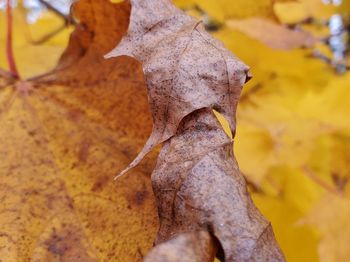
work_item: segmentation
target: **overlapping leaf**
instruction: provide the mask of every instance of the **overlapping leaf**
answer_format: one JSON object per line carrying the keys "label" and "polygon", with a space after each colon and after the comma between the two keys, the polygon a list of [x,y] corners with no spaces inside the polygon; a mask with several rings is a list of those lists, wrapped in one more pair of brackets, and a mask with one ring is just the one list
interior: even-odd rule
{"label": "overlapping leaf", "polygon": [[[233,145],[231,140],[225,133],[213,113],[210,109],[202,109],[185,118],[175,136],[165,143],[158,159],[156,167],[152,175],[152,181],[157,201],[160,220],[160,229],[155,243],[161,243],[181,234],[194,231],[207,230],[217,237],[222,248],[225,261],[284,261],[284,257],[275,240],[271,225],[261,214],[254,205],[247,191],[245,180],[239,170],[233,154]],[[180,253],[181,247],[174,243],[173,249]],[[197,252],[197,257],[201,257],[201,253],[200,248]],[[206,241],[199,236],[197,242]]]}
{"label": "overlapping leaf", "polygon": [[[28,83],[32,87],[26,90],[18,89],[23,83],[6,86],[0,90],[0,154],[1,158],[0,165],[0,257],[2,261],[113,261],[117,260],[132,261],[139,261],[152,245],[157,226],[156,212],[149,177],[151,166],[144,166],[134,171],[139,175],[113,183],[113,177],[117,169],[126,165],[143,144],[145,137],[143,130],[150,130],[151,124],[142,73],[138,65],[130,60],[103,61],[102,54],[114,46],[121,37],[123,24],[127,25],[129,4],[117,6],[103,0],[90,2],[82,0],[77,5],[75,14],[81,24],[73,34],[68,48],[56,70],[45,77]],[[104,25],[116,33],[108,36],[100,33],[105,31]],[[57,82],[70,84],[59,85]]]}
{"label": "overlapping leaf", "polygon": [[[141,211],[137,208],[130,212],[129,205],[133,208],[151,195],[148,179],[142,175],[129,177],[131,183],[121,180],[117,186],[110,186],[106,175],[124,167],[141,147],[146,134],[150,131],[150,121],[147,116],[147,102],[143,95],[138,97],[139,83],[143,81],[135,64],[128,62],[118,63],[113,59],[104,63],[102,56],[114,46],[121,36],[113,21],[104,23],[98,14],[101,10],[107,18],[123,16],[108,5],[107,11],[103,9],[100,1],[90,1],[98,11],[92,12],[86,9],[86,19],[93,16],[98,27],[92,30],[84,30],[94,25],[81,19],[83,25],[74,33],[70,48],[55,72],[45,78],[45,81],[70,83],[73,88],[51,84],[44,92],[37,89],[28,98],[36,112],[39,107],[44,109],[34,121],[25,101],[25,109],[20,108],[23,95],[17,98],[10,111],[6,111],[14,95],[13,88],[7,87],[0,90],[0,127],[2,145],[0,167],[1,175],[10,168],[4,165],[5,161],[24,164],[12,172],[12,178],[0,197],[6,208],[1,217],[0,256],[17,261],[19,257],[51,260],[51,258],[71,258],[78,254],[86,260],[133,256],[139,259],[141,255],[136,250],[138,245],[143,255],[152,244],[152,236],[148,238],[144,246],[137,233],[132,236],[123,234],[122,225],[137,232],[145,228],[143,218],[149,211]],[[272,223],[277,239],[289,261],[317,261],[320,257],[326,260],[338,260],[346,257],[347,233],[346,217],[349,200],[342,195],[349,189],[347,164],[349,131],[348,75],[337,76],[321,61],[311,58],[308,50],[276,51],[248,38],[243,34],[224,27],[215,34],[236,54],[252,67],[254,79],[245,90],[239,113],[239,126],[235,152],[243,171],[255,186],[254,201]],[[228,18],[247,17],[258,14],[268,18],[275,13],[281,22],[296,23],[309,17],[324,19],[340,9],[322,6],[322,1],[299,1],[287,4],[275,4],[273,14],[271,7],[263,8],[262,1],[229,1],[229,5],[207,0],[198,5],[202,10],[221,22]],[[18,43],[15,48],[21,72],[27,77],[41,71],[40,66],[51,66],[62,48],[58,46],[26,46],[22,40],[25,35],[17,25],[15,32]],[[17,119],[36,130],[35,141],[44,141],[49,147],[35,143],[35,152],[26,148],[34,145],[32,136],[16,130],[21,125],[8,119]],[[36,164],[34,173],[28,162],[19,160],[16,152],[22,151],[21,157],[42,159],[45,169]],[[34,196],[36,194],[58,195],[52,202],[58,207],[49,210],[45,202],[51,201],[49,197]],[[45,184],[55,181],[47,190],[36,183],[38,176],[45,177],[41,182]],[[299,223],[311,207],[312,211],[305,224]],[[123,92],[127,96],[137,96],[126,104],[122,96]],[[329,192],[316,207],[312,208],[317,200],[327,191]],[[59,172],[53,171],[52,159],[59,164]],[[44,216],[57,214],[58,208],[62,214],[51,220]],[[126,209],[125,216],[115,225],[116,214],[124,214]],[[125,108],[116,106],[110,97],[121,98],[117,102]],[[56,121],[60,124],[48,129],[50,121]],[[103,39],[118,36],[113,43]],[[90,167],[78,163],[85,158]],[[52,106],[50,101],[59,101],[60,106]],[[102,146],[102,141],[111,143],[112,147]],[[108,28],[108,23],[113,24],[113,35]],[[10,83],[0,78],[0,86]],[[127,246],[120,238],[125,238],[132,247]],[[128,22],[117,22],[126,29]],[[124,87],[120,93],[116,91],[115,86]],[[153,226],[150,235],[155,234],[157,226]],[[70,165],[78,165],[73,174]],[[91,48],[94,39],[100,43]],[[127,148],[121,154],[116,148]],[[55,157],[42,157],[53,152]],[[90,60],[95,60],[98,66],[91,65]],[[85,141],[75,139],[82,134]],[[19,214],[25,218],[15,222]],[[343,1],[340,11],[349,2]],[[137,77],[138,81],[131,80],[131,74]],[[38,103],[38,94],[45,98]],[[137,191],[127,193],[126,187]],[[3,58],[0,62],[2,67],[6,66]],[[101,125],[113,132],[105,132]],[[136,110],[138,104],[142,104],[140,111]],[[22,145],[14,144],[14,140],[20,141]],[[44,208],[35,207],[39,202]],[[0,20],[0,28],[6,24]],[[69,186],[60,188],[61,183]],[[56,143],[51,139],[59,137]],[[155,211],[150,219],[154,221]],[[21,178],[25,173],[29,178]],[[145,189],[141,181],[146,181]],[[131,144],[126,133],[130,134]],[[8,183],[1,178],[3,185]],[[74,62],[76,66],[67,67]],[[85,74],[80,73],[83,66]],[[90,194],[81,196],[81,192]],[[147,173],[152,169],[146,167]],[[16,201],[14,195],[20,196]]]}
{"label": "overlapping leaf", "polygon": [[139,163],[145,155],[160,143],[165,141],[174,135],[182,119],[193,111],[203,108],[214,108],[224,115],[230,124],[231,132],[235,132],[235,112],[242,86],[249,78],[248,67],[230,53],[221,42],[215,39],[206,32],[201,22],[194,19],[175,7],[171,2],[162,0],[150,1],[132,1],[132,9],[128,33],[121,42],[107,57],[126,55],[133,57],[141,61],[147,85],[150,105],[153,118],[153,131],[143,150],[122,174]]}

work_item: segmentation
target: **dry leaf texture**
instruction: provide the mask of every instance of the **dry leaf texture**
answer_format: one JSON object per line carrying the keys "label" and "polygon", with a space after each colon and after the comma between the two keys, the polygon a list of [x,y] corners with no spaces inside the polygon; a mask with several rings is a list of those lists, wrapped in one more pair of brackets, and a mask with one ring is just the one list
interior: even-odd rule
{"label": "dry leaf texture", "polygon": [[[168,0],[132,1],[132,3],[131,17],[128,32],[121,42],[107,57],[127,55],[138,59],[142,64],[148,91],[149,101],[153,118],[153,131],[143,150],[122,174],[138,164],[141,159],[157,144],[164,142],[163,148],[158,158],[157,165],[152,175],[153,189],[157,199],[160,227],[155,244],[164,243],[152,251],[148,259],[171,249],[176,253],[185,252],[194,255],[193,261],[207,261],[198,246],[205,242],[206,235],[198,235],[197,242],[192,245],[184,245],[190,236],[184,234],[195,231],[208,230],[220,241],[225,261],[284,261],[284,257],[275,240],[270,223],[266,221],[255,207],[247,191],[245,181],[241,175],[233,155],[231,139],[226,135],[211,109],[217,109],[228,121],[232,133],[235,133],[235,117],[237,104],[242,87],[249,77],[248,67],[231,54],[222,44],[206,33],[200,21],[191,18],[175,7]],[[171,254],[166,254],[165,260],[176,261]],[[208,250],[215,249],[215,245],[209,244]]]}
{"label": "dry leaf texture", "polygon": [[186,117],[179,128],[178,132],[173,138],[166,142],[159,156],[157,165],[152,175],[152,183],[157,200],[160,223],[160,229],[155,243],[161,243],[181,233],[205,229],[212,233],[219,241],[223,249],[226,261],[283,261],[284,257],[275,240],[270,223],[266,221],[254,205],[247,191],[245,181],[240,173],[233,155],[232,144],[231,140],[222,129],[213,112],[209,109],[202,109]]}
{"label": "dry leaf texture", "polygon": [[105,57],[111,57],[123,55],[127,55],[138,59],[142,64],[148,90],[148,94],[153,120],[153,128],[152,133],[144,148],[138,156],[122,174],[139,163],[145,155],[160,143],[165,141],[174,135],[182,119],[190,113],[202,108],[214,108],[224,115],[228,121],[233,134],[235,130],[235,113],[241,88],[249,77],[248,67],[230,53],[221,42],[215,39],[206,32],[201,22],[187,15],[172,4],[170,0],[147,0],[135,1],[131,0],[132,8],[128,32],[119,45]]}

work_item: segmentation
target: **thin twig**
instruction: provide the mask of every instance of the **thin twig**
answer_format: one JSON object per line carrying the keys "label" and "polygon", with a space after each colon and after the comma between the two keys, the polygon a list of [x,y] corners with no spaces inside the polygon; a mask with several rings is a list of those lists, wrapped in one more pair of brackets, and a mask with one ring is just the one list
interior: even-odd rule
{"label": "thin twig", "polygon": [[39,45],[44,43],[62,31],[66,28],[66,24],[64,24],[62,25],[51,32],[50,32],[39,39],[37,40],[31,40],[31,43],[35,45]]}
{"label": "thin twig", "polygon": [[243,176],[248,187],[249,188],[255,193],[265,194],[265,193],[262,189],[258,183],[257,183],[241,172],[242,176]]}
{"label": "thin twig", "polygon": [[303,166],[302,169],[303,173],[315,183],[327,191],[334,194],[339,196],[343,196],[343,193],[339,191],[335,188],[334,188],[318,177],[317,176],[311,169],[306,166]]}
{"label": "thin twig", "polygon": [[70,15],[67,15],[63,13],[48,2],[44,0],[39,0],[39,2],[43,5],[49,10],[53,12],[62,18],[63,18],[66,24],[66,25],[73,24],[74,26],[75,22]]}
{"label": "thin twig", "polygon": [[252,95],[259,91],[259,90],[263,88],[263,85],[259,83],[258,83],[249,90],[243,94],[242,95],[240,99],[240,102],[246,102],[251,96]]}
{"label": "thin twig", "polygon": [[70,16],[72,15],[67,15],[63,13],[48,2],[44,0],[37,0],[49,10],[53,12],[64,20],[64,24],[60,26],[51,32],[48,33],[39,39],[37,40],[32,39],[31,35],[29,35],[30,41],[31,43],[35,45],[39,45],[44,43],[65,29],[67,26],[72,25],[76,25],[76,23],[72,17]]}

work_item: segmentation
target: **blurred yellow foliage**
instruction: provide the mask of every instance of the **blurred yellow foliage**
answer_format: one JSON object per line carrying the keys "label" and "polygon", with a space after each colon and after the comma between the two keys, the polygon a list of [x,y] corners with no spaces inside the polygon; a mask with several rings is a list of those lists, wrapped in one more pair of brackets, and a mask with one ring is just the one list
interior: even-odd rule
{"label": "blurred yellow foliage", "polygon": [[[55,35],[43,44],[37,44],[34,42],[43,38],[63,25],[64,21],[56,15],[50,12],[46,12],[33,24],[28,24],[26,21],[26,16],[25,11],[19,8],[15,8],[13,16],[13,30],[14,38],[13,47],[15,51],[15,59],[18,61],[17,66],[23,78],[26,78],[44,73],[53,68],[56,64],[58,59],[65,48],[72,28],[68,27]],[[7,62],[5,58],[6,28],[6,20],[5,13],[0,9],[0,58],[0,68],[7,68]]]}
{"label": "blurred yellow foliage", "polygon": [[[175,0],[174,3],[181,7],[189,7],[195,5],[199,7],[204,11],[211,17],[221,22],[222,22],[226,19],[233,18],[242,18],[254,16],[260,16],[274,18],[273,6],[274,0],[218,0],[214,1],[202,0]],[[294,0],[276,0],[279,2],[285,2],[292,1]]]}
{"label": "blurred yellow foliage", "polygon": [[[334,72],[332,68],[319,59],[311,57],[311,50],[301,50],[281,51],[270,48],[254,40],[239,32],[224,27],[213,34],[226,44],[233,52],[250,66],[254,77],[244,88],[241,102],[239,106],[237,135],[235,139],[235,152],[242,171],[252,183],[259,186],[259,191],[253,193],[254,201],[272,223],[277,239],[281,245],[288,261],[307,261],[344,262],[350,259],[348,244],[350,234],[347,229],[350,225],[348,210],[350,203],[349,191],[350,167],[350,95],[349,91],[350,73],[339,75]],[[326,19],[344,7],[325,6],[319,1],[306,1],[276,3],[274,9],[280,20],[289,23],[298,22],[310,16],[316,19]],[[225,12],[229,13],[232,5],[227,5]]]}

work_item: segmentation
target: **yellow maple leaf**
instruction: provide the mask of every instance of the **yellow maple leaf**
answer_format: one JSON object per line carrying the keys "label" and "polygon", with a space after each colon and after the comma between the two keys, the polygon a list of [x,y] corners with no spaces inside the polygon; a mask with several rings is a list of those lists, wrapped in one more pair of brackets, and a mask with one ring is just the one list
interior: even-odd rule
{"label": "yellow maple leaf", "polygon": [[[96,33],[94,38],[84,38],[84,31],[76,30],[59,64],[53,72],[34,81],[22,81],[0,88],[0,155],[2,159],[0,163],[0,203],[0,257],[2,261],[107,261],[120,260],[129,261],[139,261],[146,252],[151,248],[157,228],[157,218],[149,174],[151,170],[147,165],[134,170],[136,174],[114,183],[113,177],[119,168],[126,165],[130,158],[141,147],[146,135],[140,135],[138,130],[150,131],[151,125],[145,88],[142,81],[142,72],[134,61],[105,61],[102,55],[116,43],[126,29],[128,13],[112,5],[95,1],[93,5],[86,1],[80,1],[77,7],[91,15],[91,9],[97,6],[112,19],[119,19],[113,36],[104,38],[104,30],[112,30],[113,23],[100,24],[97,20],[106,18],[100,15],[94,16],[96,22],[90,29]],[[41,70],[47,66],[40,63],[40,59],[35,59],[18,52],[18,61],[27,60],[19,70],[24,70],[31,64],[37,63]],[[40,50],[40,55],[54,63],[55,57],[46,54],[48,49]],[[83,20],[92,18],[80,11],[75,14]],[[125,75],[131,76],[132,81],[126,80]],[[71,75],[75,70],[81,73]],[[113,69],[114,75],[107,74]],[[91,73],[86,77],[89,67]],[[128,110],[136,104],[137,108]],[[74,82],[74,88],[70,85]]]}
{"label": "yellow maple leaf", "polygon": [[[182,0],[175,0],[174,3],[181,7],[186,7],[196,5],[200,7],[204,11],[212,18],[221,22],[229,18],[243,18],[253,16],[260,16],[274,18],[275,15],[273,10],[274,0],[239,0],[235,1],[231,0],[219,0],[215,1],[201,0],[192,0],[188,1]],[[284,1],[286,0],[279,0]]]}
{"label": "yellow maple leaf", "polygon": [[304,223],[314,225],[319,228],[321,235],[320,244],[318,248],[319,258],[321,262],[349,261],[350,253],[348,246],[350,239],[350,229],[349,225],[350,207],[350,198],[344,198],[331,194],[329,194],[324,196],[310,212],[311,213],[305,218]]}

